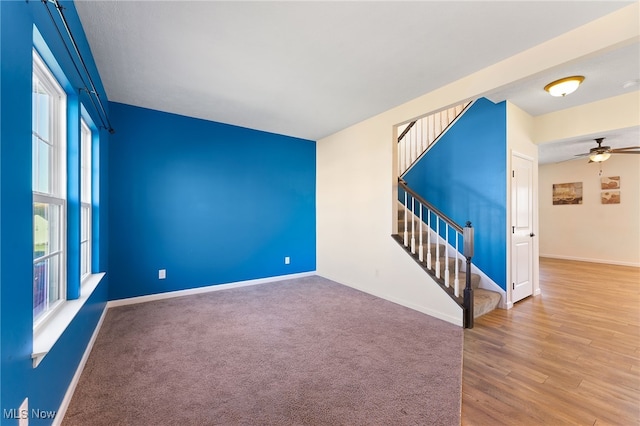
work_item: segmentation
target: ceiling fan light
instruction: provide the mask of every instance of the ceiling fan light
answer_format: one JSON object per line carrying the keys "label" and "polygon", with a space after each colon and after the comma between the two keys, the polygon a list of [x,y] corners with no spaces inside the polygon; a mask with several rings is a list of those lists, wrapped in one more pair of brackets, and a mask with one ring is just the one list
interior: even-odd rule
{"label": "ceiling fan light", "polygon": [[588,156],[592,162],[603,162],[607,160],[611,155],[611,154],[607,152],[602,152],[604,153],[594,153]]}
{"label": "ceiling fan light", "polygon": [[548,92],[553,96],[560,97],[574,92],[584,80],[584,76],[571,76],[573,77],[568,77],[554,81],[545,86],[544,89]]}

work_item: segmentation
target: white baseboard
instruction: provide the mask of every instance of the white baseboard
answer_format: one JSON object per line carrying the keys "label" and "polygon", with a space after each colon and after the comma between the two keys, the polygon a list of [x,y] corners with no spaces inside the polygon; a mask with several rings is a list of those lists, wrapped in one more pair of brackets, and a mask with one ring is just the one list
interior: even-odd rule
{"label": "white baseboard", "polygon": [[87,361],[100,330],[109,307],[105,306],[92,335],[88,343],[84,353],[79,363],[75,373],[68,387],[64,397],[52,423],[53,426],[57,426],[61,425],[73,395]]}
{"label": "white baseboard", "polygon": [[623,266],[640,267],[640,263],[621,261],[600,259],[586,258],[569,256],[548,254],[544,254],[540,253],[539,257],[556,259],[578,261],[594,263],[598,263]]}
{"label": "white baseboard", "polygon": [[231,283],[214,285],[189,289],[161,293],[115,300],[109,301],[107,304],[108,308],[148,302],[158,300],[185,296],[242,287],[267,283],[316,275],[316,271],[314,271],[300,273],[283,275],[258,279],[235,282]]}

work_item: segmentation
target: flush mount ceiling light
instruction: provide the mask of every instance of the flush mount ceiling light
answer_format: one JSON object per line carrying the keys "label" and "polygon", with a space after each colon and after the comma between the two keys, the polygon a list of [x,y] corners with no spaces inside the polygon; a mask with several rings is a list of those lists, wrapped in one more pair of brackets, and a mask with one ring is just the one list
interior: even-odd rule
{"label": "flush mount ceiling light", "polygon": [[584,80],[586,78],[583,76],[571,76],[554,81],[548,84],[543,89],[548,92],[553,96],[559,97],[561,96],[565,96],[568,94],[573,93]]}

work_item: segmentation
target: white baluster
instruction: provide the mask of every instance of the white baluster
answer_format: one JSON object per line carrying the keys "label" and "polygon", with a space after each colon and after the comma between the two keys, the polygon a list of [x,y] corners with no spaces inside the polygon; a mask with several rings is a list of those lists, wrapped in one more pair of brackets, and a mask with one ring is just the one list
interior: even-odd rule
{"label": "white baluster", "polygon": [[404,171],[404,160],[403,153],[404,141],[404,137],[399,141],[398,146],[398,176],[401,176]]}
{"label": "white baluster", "polygon": [[444,270],[445,278],[445,286],[448,287],[450,286],[449,281],[450,283],[449,270],[449,261],[448,263],[449,256],[448,243],[449,231],[449,227],[448,223],[445,223],[445,272]]}
{"label": "white baluster", "polygon": [[412,151],[413,151],[412,147],[413,143],[413,128],[411,128],[407,134],[406,136],[407,140],[407,169],[412,164],[413,160],[412,155],[413,157]]}
{"label": "white baluster", "polygon": [[409,152],[409,136],[408,132],[405,136],[404,141],[403,151],[404,161],[404,165],[403,169],[405,172],[408,168],[410,163]]}
{"label": "white baluster", "polygon": [[415,147],[415,159],[417,160],[419,157],[421,153],[421,129],[419,123],[421,122],[418,120],[414,126],[415,128],[415,136],[416,140]]}
{"label": "white baluster", "polygon": [[420,202],[419,205],[420,210],[419,217],[420,222],[419,233],[420,231],[419,238],[419,261],[422,262],[424,261],[423,239],[423,219],[422,214],[423,210],[423,206]]}
{"label": "white baluster", "polygon": [[422,140],[421,155],[427,149],[428,145],[428,141],[426,140],[427,136],[427,123],[425,117],[424,117],[420,120],[421,124],[421,142]]}
{"label": "white baluster", "polygon": [[459,288],[459,254],[458,247],[459,235],[457,231],[456,230],[456,234],[455,255],[456,253],[455,260],[455,266],[454,287],[454,293],[456,297],[459,297],[460,293]]}
{"label": "white baluster", "polygon": [[405,197],[404,204],[405,208],[404,219],[404,245],[408,247],[408,230],[407,226],[408,216],[408,209],[407,207],[408,203],[407,198],[407,193],[405,189]]}
{"label": "white baluster", "polygon": [[428,118],[428,146],[430,146],[433,142],[435,138],[435,122],[434,115],[430,115]]}
{"label": "white baluster", "polygon": [[404,138],[403,137],[398,144],[398,149],[397,153],[398,159],[398,176],[402,175],[404,171],[403,167],[402,154],[402,150],[403,142]]}
{"label": "white baluster", "polygon": [[440,247],[439,240],[440,242],[439,228],[440,218],[436,214],[436,257],[435,266],[436,278],[440,278],[441,277],[440,268]]}
{"label": "white baluster", "polygon": [[407,137],[407,145],[406,160],[406,164],[405,169],[407,169],[411,166],[412,162],[411,153],[411,136],[412,130],[409,130],[409,132],[406,137]]}
{"label": "white baluster", "polygon": [[431,254],[431,213],[429,209],[427,209],[427,267],[430,271],[432,269]]}
{"label": "white baluster", "polygon": [[414,216],[415,206],[415,197],[412,196],[412,210],[411,208],[412,215],[412,219],[411,240],[411,253],[415,255],[415,220]]}

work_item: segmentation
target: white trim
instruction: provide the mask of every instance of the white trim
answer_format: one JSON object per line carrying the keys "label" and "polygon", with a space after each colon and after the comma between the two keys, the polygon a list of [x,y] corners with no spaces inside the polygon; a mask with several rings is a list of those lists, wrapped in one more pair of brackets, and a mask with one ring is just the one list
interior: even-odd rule
{"label": "white trim", "polygon": [[87,301],[103,278],[106,273],[98,273],[90,276],[81,288],[81,296],[77,299],[64,301],[59,309],[46,323],[39,327],[33,338],[33,347],[32,354],[33,368],[36,368],[52,348],[70,324]]}
{"label": "white trim", "polygon": [[134,297],[109,301],[107,305],[109,308],[128,305],[148,302],[152,301],[185,296],[241,287],[268,283],[285,280],[317,275],[315,269],[314,271],[277,276],[258,279],[235,282],[188,289]]}
{"label": "white trim", "polygon": [[108,306],[105,306],[83,355],[79,363],[75,373],[68,387],[64,397],[53,421],[51,426],[57,426],[61,425],[76,388],[87,361],[98,335],[108,310]]}
{"label": "white trim", "polygon": [[556,259],[577,261],[593,263],[597,263],[614,265],[636,267],[640,267],[640,263],[600,259],[584,258],[568,256],[561,255],[545,254],[540,254],[539,257],[549,258]]}

